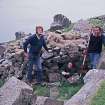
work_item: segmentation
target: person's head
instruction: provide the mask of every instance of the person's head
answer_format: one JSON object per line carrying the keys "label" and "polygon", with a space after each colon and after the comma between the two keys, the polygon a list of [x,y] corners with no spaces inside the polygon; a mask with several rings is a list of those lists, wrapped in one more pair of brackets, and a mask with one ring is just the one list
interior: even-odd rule
{"label": "person's head", "polygon": [[36,34],[41,35],[42,35],[43,31],[43,27],[41,26],[36,26]]}
{"label": "person's head", "polygon": [[101,35],[102,30],[101,27],[97,26],[96,26],[92,28],[92,33],[93,31],[94,35],[98,36]]}
{"label": "person's head", "polygon": [[70,61],[67,66],[69,67],[67,68],[72,68],[73,65]]}

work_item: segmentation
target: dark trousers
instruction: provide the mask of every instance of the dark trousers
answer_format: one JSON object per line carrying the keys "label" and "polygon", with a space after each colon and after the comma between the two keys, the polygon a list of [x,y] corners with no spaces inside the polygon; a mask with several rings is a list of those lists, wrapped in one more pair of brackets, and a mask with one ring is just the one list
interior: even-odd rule
{"label": "dark trousers", "polygon": [[32,77],[33,65],[37,66],[36,67],[36,71],[35,69],[36,73],[36,78],[37,82],[42,82],[43,80],[43,73],[41,60],[40,56],[36,56],[36,55],[29,54],[29,66],[28,70],[27,79],[30,81],[32,81]]}

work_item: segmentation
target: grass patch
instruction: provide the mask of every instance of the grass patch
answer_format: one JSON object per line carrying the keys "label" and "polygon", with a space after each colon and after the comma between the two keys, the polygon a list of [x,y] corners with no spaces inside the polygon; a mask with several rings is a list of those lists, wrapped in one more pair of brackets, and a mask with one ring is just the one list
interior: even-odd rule
{"label": "grass patch", "polygon": [[[71,85],[67,82],[65,82],[61,83],[62,84],[58,87],[59,93],[59,94],[57,98],[59,100],[68,100],[69,99],[80,90],[83,85],[83,83],[82,83]],[[34,86],[33,89],[35,94],[39,96],[45,96],[49,97],[50,95],[50,88],[47,86]]]}
{"label": "grass patch", "polygon": [[50,95],[49,88],[47,86],[43,86],[37,85],[33,87],[34,93],[39,96],[49,96]]}
{"label": "grass patch", "polygon": [[59,91],[60,93],[58,97],[59,100],[68,100],[69,99],[80,90],[83,85],[83,83],[71,85],[69,83],[65,82],[59,87]]}
{"label": "grass patch", "polygon": [[103,81],[101,86],[96,94],[92,100],[91,105],[105,105],[105,81]]}
{"label": "grass patch", "polygon": [[4,81],[0,79],[0,87],[2,87],[4,83]]}

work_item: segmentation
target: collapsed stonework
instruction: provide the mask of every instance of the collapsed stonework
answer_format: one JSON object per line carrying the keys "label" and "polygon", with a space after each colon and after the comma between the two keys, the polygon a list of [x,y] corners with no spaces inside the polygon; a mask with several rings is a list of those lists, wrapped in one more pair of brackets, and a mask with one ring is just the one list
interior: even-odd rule
{"label": "collapsed stonework", "polygon": [[[52,73],[54,77],[53,77],[54,79],[58,80],[55,78],[56,76],[55,72],[56,73],[60,74],[59,68],[59,64],[61,65],[66,62],[71,61],[75,58],[75,59],[79,57],[77,56],[82,56],[82,52],[78,50],[81,50],[85,48],[86,48],[86,44],[87,36],[85,33],[84,36],[82,34],[74,32],[70,32],[64,33],[62,35],[49,32],[46,34],[48,35],[47,38],[48,47],[50,48],[51,52],[50,54],[46,53],[43,49],[42,54],[42,56],[41,56],[43,60],[43,67],[45,75],[45,80],[50,81],[54,81],[49,78],[50,76],[51,78],[50,74]],[[19,40],[9,42],[4,44],[6,50],[3,52],[3,56],[0,60],[0,79],[5,81],[9,78],[13,76],[14,76],[21,80],[26,80],[26,76],[28,65],[28,64],[24,57],[24,53],[22,45],[28,36],[25,37]]]}

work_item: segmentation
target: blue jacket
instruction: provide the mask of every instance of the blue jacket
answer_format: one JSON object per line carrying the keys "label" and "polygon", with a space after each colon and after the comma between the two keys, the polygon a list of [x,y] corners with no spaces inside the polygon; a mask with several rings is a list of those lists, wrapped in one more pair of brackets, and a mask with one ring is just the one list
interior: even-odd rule
{"label": "blue jacket", "polygon": [[29,52],[31,54],[35,55],[39,55],[41,51],[42,47],[44,47],[47,52],[48,50],[48,48],[47,48],[45,40],[43,35],[40,36],[40,39],[37,39],[39,38],[35,35],[37,34],[35,34],[31,36],[24,42],[23,47],[25,52],[27,53],[27,49],[28,45],[30,45]]}

